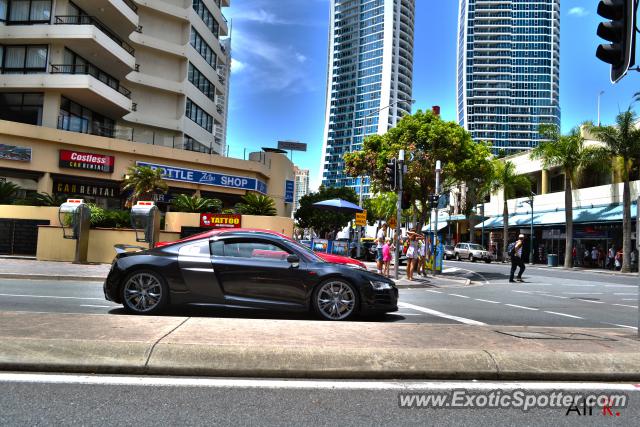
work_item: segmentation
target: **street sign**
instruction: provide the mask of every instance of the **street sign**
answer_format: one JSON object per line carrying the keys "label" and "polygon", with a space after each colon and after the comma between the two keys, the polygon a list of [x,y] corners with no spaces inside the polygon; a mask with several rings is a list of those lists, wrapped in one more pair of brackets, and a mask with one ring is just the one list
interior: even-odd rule
{"label": "street sign", "polygon": [[397,224],[396,223],[396,219],[395,217],[391,217],[387,222],[389,226],[391,229],[395,229]]}
{"label": "street sign", "polygon": [[306,143],[302,143],[295,141],[278,141],[278,149],[285,150],[299,151],[303,151],[306,152],[307,150],[307,145]]}
{"label": "street sign", "polygon": [[365,210],[361,213],[356,213],[355,216],[355,225],[358,226],[366,226],[367,211]]}

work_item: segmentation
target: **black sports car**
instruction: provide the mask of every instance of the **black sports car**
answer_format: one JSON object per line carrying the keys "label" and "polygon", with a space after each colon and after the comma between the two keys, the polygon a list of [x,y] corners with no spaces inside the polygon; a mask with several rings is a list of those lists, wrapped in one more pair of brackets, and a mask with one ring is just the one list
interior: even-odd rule
{"label": "black sports car", "polygon": [[325,262],[307,247],[280,234],[265,230],[215,230],[195,236],[158,248],[137,252],[125,252],[117,255],[104,285],[106,300],[122,303],[128,312],[140,314],[158,313],[168,304],[206,303],[282,310],[305,311],[312,310],[325,320],[345,320],[359,313],[383,313],[397,310],[398,291],[393,281],[377,274],[353,267]]}

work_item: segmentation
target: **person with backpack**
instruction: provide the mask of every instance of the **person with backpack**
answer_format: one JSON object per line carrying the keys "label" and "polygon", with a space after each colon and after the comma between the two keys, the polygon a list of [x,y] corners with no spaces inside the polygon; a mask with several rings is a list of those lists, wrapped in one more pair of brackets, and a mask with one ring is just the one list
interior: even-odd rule
{"label": "person with backpack", "polygon": [[516,268],[520,268],[517,276],[517,282],[523,282],[522,275],[525,270],[525,266],[523,258],[524,240],[524,235],[520,234],[517,241],[511,243],[508,247],[508,254],[511,258],[510,283],[515,283],[514,277]]}

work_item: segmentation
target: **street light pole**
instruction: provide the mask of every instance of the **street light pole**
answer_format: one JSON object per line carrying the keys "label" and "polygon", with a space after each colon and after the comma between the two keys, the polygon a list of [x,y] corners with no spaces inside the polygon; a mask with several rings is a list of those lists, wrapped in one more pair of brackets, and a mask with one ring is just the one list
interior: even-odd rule
{"label": "street light pole", "polygon": [[[358,233],[356,243],[356,256],[359,260],[360,259],[361,253],[361,242],[362,230],[362,226],[358,226],[357,229],[358,229]],[[359,205],[362,209],[363,205],[363,178],[362,174],[359,178],[360,182],[359,191]]]}
{"label": "street light pole", "polygon": [[435,208],[434,231],[433,252],[434,256],[432,266],[432,273],[435,277],[437,271],[435,267],[436,261],[438,242],[438,212],[440,179],[441,165],[441,161],[437,159],[435,169],[435,198],[434,196],[435,204]]}
{"label": "street light pole", "polygon": [[396,211],[396,242],[395,253],[394,276],[397,281],[399,279],[400,235],[400,231],[402,207],[403,175],[404,177],[404,164],[405,150],[399,150],[398,159],[396,169],[396,176],[398,183],[398,187]]}
{"label": "street light pole", "polygon": [[534,209],[534,199],[535,193],[531,192],[530,197],[529,195],[529,200],[524,201],[523,203],[526,203],[530,205],[531,212],[530,229],[530,245],[529,260],[530,264],[534,264],[534,257],[533,238],[534,234],[533,233]]}
{"label": "street light pole", "polygon": [[481,239],[481,245],[484,249],[485,245],[484,247],[485,236],[484,233],[485,211],[485,205],[484,200],[481,207],[481,213],[482,229],[481,234],[482,232]]}

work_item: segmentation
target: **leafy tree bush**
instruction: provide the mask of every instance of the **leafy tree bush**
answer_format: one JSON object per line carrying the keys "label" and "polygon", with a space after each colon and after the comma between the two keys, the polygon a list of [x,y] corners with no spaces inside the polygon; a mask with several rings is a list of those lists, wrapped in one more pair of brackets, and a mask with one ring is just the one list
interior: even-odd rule
{"label": "leafy tree bush", "polygon": [[195,195],[191,196],[180,194],[170,202],[172,210],[179,212],[202,213],[220,213],[223,205],[222,201],[218,199],[211,199],[199,197]]}
{"label": "leafy tree bush", "polygon": [[241,214],[252,215],[275,216],[277,213],[273,199],[269,196],[253,193],[247,193],[243,198],[243,202],[236,204],[236,211]]}

